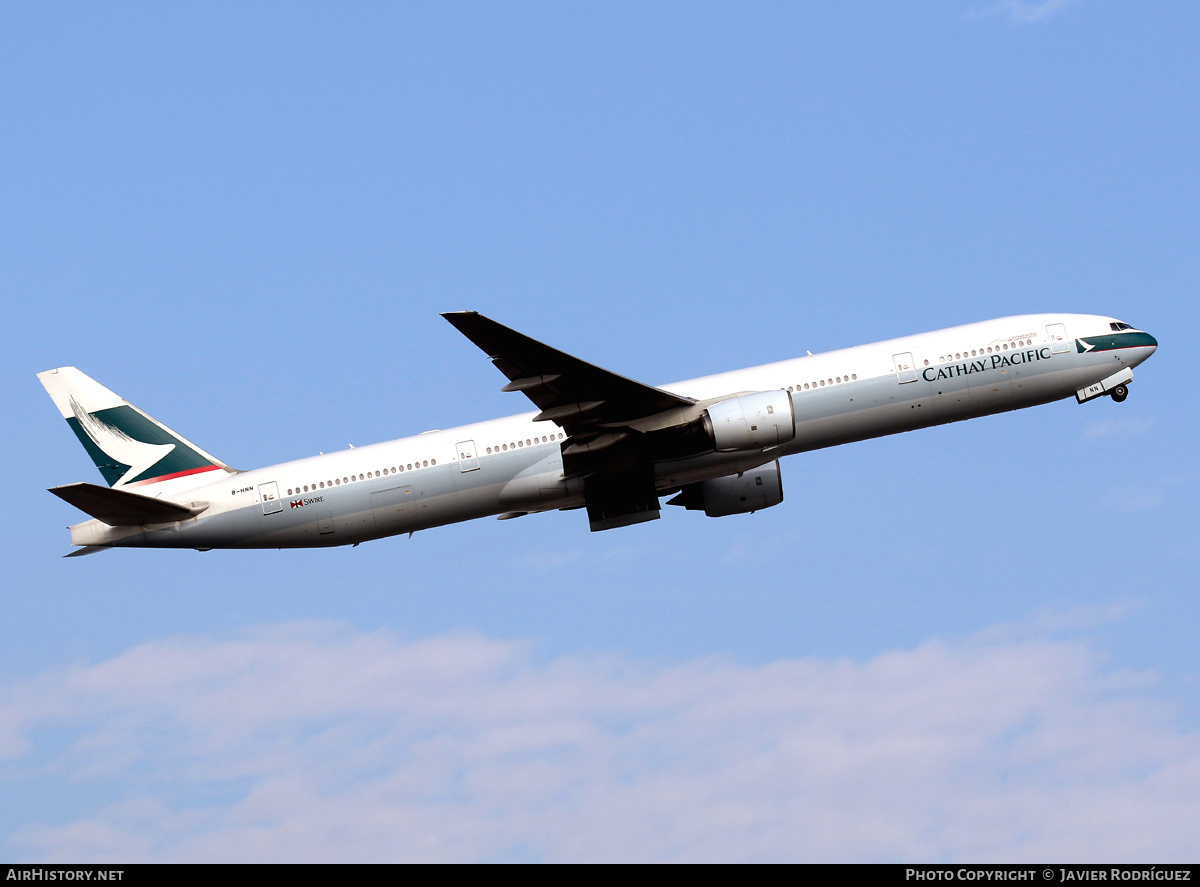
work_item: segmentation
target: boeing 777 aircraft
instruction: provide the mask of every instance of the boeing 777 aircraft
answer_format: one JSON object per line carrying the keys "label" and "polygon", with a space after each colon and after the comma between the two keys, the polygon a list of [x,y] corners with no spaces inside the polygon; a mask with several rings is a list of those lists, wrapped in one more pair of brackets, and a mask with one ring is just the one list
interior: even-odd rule
{"label": "boeing 777 aircraft", "polygon": [[796,453],[1075,397],[1080,404],[1105,395],[1124,402],[1133,370],[1158,348],[1154,337],[1114,318],[1074,314],[1045,314],[1008,317],[653,387],[559,351],[474,312],[454,312],[442,316],[487,354],[509,381],[502,390],[527,396],[537,411],[250,470],[233,469],[71,366],[42,372],[39,378],[108,484],[72,483],[49,490],[94,518],[70,527],[74,556],[116,547],[217,548],[284,548],[346,545],[491,515],[504,519],[553,510],[586,509],[591,531],[608,530],[659,518],[661,499],[717,518],[777,506],[783,499],[780,458]]}

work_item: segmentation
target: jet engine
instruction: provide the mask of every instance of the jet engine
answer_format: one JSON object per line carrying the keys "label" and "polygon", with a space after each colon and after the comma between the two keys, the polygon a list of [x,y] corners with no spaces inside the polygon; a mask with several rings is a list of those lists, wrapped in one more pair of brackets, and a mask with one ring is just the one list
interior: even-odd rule
{"label": "jet engine", "polygon": [[795,437],[795,416],[791,396],[785,389],[751,394],[716,403],[706,409],[702,418],[704,429],[718,452],[733,452],[766,448],[788,442]]}
{"label": "jet engine", "polygon": [[778,460],[764,466],[736,475],[732,475],[685,486],[668,504],[682,506],[690,510],[703,510],[707,516],[712,517],[749,513],[779,504],[783,499],[780,466]]}

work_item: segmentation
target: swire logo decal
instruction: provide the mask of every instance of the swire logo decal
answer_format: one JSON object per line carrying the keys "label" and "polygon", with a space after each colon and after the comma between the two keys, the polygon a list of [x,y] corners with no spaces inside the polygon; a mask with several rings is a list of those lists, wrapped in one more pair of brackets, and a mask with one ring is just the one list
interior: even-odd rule
{"label": "swire logo decal", "polygon": [[292,509],[303,507],[305,503],[303,499],[291,500],[290,505]]}

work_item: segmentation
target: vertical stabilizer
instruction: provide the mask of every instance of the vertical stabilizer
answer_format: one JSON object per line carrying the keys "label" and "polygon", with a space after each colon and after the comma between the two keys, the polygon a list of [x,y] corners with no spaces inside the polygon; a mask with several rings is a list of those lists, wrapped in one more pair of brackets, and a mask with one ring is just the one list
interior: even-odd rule
{"label": "vertical stabilizer", "polygon": [[74,367],[63,367],[38,374],[39,379],[110,487],[137,487],[222,470],[233,473],[233,469],[174,432]]}

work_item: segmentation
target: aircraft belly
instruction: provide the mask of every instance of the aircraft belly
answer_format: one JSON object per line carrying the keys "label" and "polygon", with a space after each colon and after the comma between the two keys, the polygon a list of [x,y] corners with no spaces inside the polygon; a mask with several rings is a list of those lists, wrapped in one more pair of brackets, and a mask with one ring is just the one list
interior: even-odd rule
{"label": "aircraft belly", "polygon": [[931,384],[920,379],[900,385],[894,374],[844,384],[828,390],[802,393],[794,396],[797,421],[797,435],[789,450],[804,451],[829,445],[829,441],[856,439],[922,427],[936,422],[935,416],[938,399],[934,397]]}
{"label": "aircraft belly", "polygon": [[[185,548],[190,546],[184,541],[179,527],[175,525],[165,525],[142,528],[118,528],[123,530],[134,530],[118,535],[114,533],[109,535],[109,540],[103,543],[115,547],[145,547],[168,548]],[[79,544],[73,532],[72,537],[72,543]],[[117,528],[106,528],[112,530]]]}
{"label": "aircraft belly", "polygon": [[1062,384],[1081,388],[1105,378],[1127,367],[1137,366],[1137,362],[1129,359],[1121,351],[1106,351],[1073,355],[1071,370]]}
{"label": "aircraft belly", "polygon": [[[355,543],[500,513],[501,490],[517,475],[532,471],[540,478],[557,480],[561,472],[561,458],[557,449],[548,454],[546,449],[528,449],[482,461],[481,469],[461,473],[455,463],[402,477],[397,475],[359,484],[284,499],[284,509],[266,514],[259,503],[174,524],[144,529],[133,528],[86,530],[94,521],[78,526],[89,537],[104,535],[104,543],[122,547],[192,548],[196,549],[328,547]],[[559,507],[557,502],[546,502],[547,508]]]}
{"label": "aircraft belly", "polygon": [[427,510],[428,503],[424,501],[422,485],[407,483],[403,483],[395,486],[375,491],[370,493],[371,517],[374,527],[379,530],[387,530],[402,531],[402,524],[416,522],[422,510]]}
{"label": "aircraft belly", "polygon": [[489,454],[480,458],[478,468],[463,472],[454,463],[427,473],[428,482],[420,484],[394,484],[372,493],[371,511],[375,527],[368,538],[376,538],[434,527],[496,514],[503,510],[499,503],[501,490],[511,477],[545,454],[544,450],[528,449],[511,453]]}
{"label": "aircraft belly", "polygon": [[538,512],[564,507],[573,496],[582,496],[582,480],[568,482],[563,476],[563,462],[561,452],[556,446],[552,451],[537,453],[535,459],[526,458],[521,462],[512,462],[504,473],[505,479],[497,494],[499,508],[504,511]]}
{"label": "aircraft belly", "polygon": [[769,450],[765,452],[756,450],[750,453],[711,453],[686,459],[660,463],[656,465],[656,488],[660,491],[667,491],[686,485],[751,470],[785,455],[782,451]]}
{"label": "aircraft belly", "polygon": [[1109,369],[1109,363],[1097,364],[1094,360],[1084,367],[1075,361],[1060,361],[1032,370],[1014,367],[1006,372],[985,373],[975,380],[969,375],[960,379],[918,380],[901,384],[894,375],[852,382],[826,390],[793,394],[797,421],[796,438],[783,449],[787,453],[802,452],[1049,402],[1071,396],[1085,378],[1089,383],[1101,369]]}

